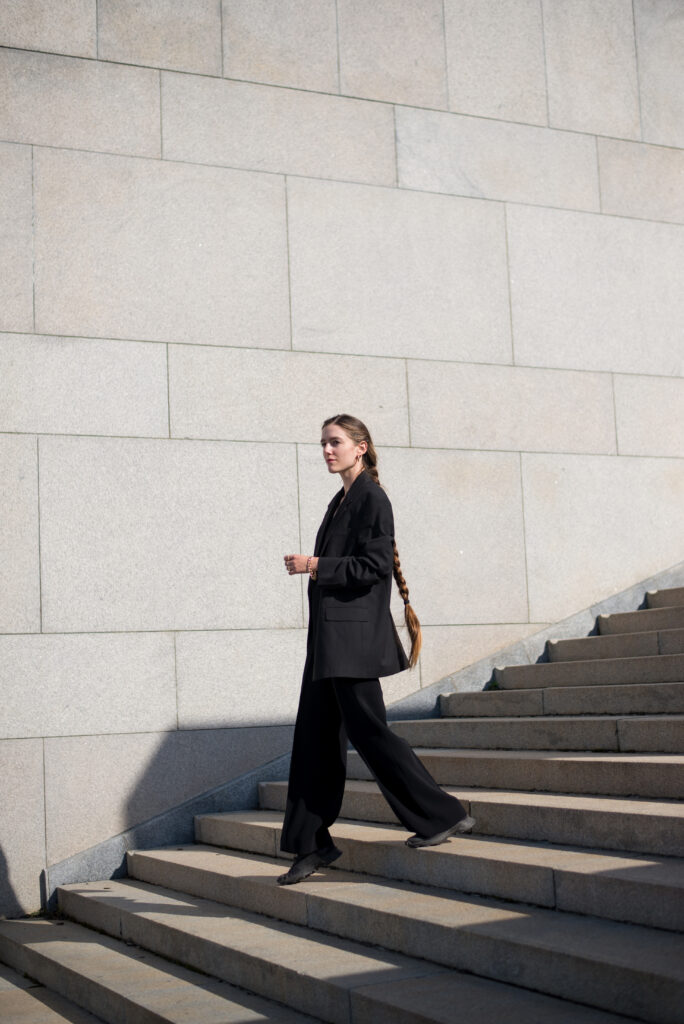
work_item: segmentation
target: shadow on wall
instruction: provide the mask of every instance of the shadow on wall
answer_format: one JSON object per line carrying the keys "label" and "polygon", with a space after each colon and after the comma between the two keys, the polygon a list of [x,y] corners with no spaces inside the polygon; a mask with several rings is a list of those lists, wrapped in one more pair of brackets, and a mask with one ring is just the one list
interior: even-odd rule
{"label": "shadow on wall", "polygon": [[25,910],[20,903],[10,881],[7,859],[1,847],[0,848],[0,916],[11,917],[23,916]]}

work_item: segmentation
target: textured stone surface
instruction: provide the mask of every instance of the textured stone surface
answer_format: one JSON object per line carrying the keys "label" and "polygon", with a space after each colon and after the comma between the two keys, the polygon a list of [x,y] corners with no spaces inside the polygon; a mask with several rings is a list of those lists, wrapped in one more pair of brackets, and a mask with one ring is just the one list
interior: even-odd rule
{"label": "textured stone surface", "polygon": [[0,330],[31,330],[33,325],[32,212],[32,155],[29,147],[0,143],[0,232],[4,242],[0,250]]}
{"label": "textured stone surface", "polygon": [[453,114],[399,107],[396,111],[398,176],[400,186],[466,196],[597,211],[599,203],[595,142],[590,136]]}
{"label": "textured stone surface", "polygon": [[31,50],[40,50],[89,57],[96,57],[97,0],[10,0],[0,7],[0,45]]}
{"label": "textured stone surface", "polygon": [[283,630],[233,630],[179,633],[176,642],[178,693],[178,719],[180,728],[215,728],[230,725],[293,723],[296,715],[299,690],[306,653],[306,635],[303,629]]}
{"label": "textured stone surface", "polygon": [[444,49],[444,30],[442,4],[437,0],[425,0],[420,5],[407,0],[374,0],[373,5],[357,0],[337,0],[340,67],[340,88],[343,93],[390,101],[408,103],[418,106],[443,107],[447,106],[447,91]]}
{"label": "textured stone surface", "polygon": [[390,107],[352,99],[205,77],[163,72],[162,80],[163,151],[166,158],[285,173],[360,181],[391,185],[395,178],[393,117]]}
{"label": "textured stone surface", "polygon": [[[396,541],[412,602],[423,625],[469,624],[524,621],[527,616],[524,580],[521,511],[517,457],[503,453],[472,453],[389,448],[379,451],[379,474],[393,505]],[[301,446],[299,459],[300,503],[303,546],[309,548],[327,505],[337,488],[322,475],[319,452],[311,446]],[[447,560],[444,556],[446,538],[452,537],[456,523],[458,534]],[[400,602],[394,604],[395,614],[402,608]]]}
{"label": "textured stone surface", "polygon": [[165,346],[154,344],[10,334],[0,337],[0,430],[66,433],[167,436],[168,431],[167,370]]}
{"label": "textured stone surface", "polygon": [[[228,348],[175,345],[169,350],[169,375],[171,399],[171,433],[175,436],[261,441],[295,441],[314,443],[318,442],[322,422],[331,415],[348,409],[372,427],[374,442],[381,444],[407,445],[409,440],[405,366],[402,360],[338,356],[295,352],[249,351]],[[293,396],[306,394],[305,402],[293,401]]]}
{"label": "textured stone surface", "polygon": [[[444,448],[560,451],[611,454],[616,452],[612,384],[608,374],[562,372],[532,368],[487,366],[412,360],[408,364],[408,383],[413,445],[426,448]],[[582,408],[582,416],[578,418],[577,409]]]}
{"label": "textured stone surface", "polygon": [[[457,625],[425,626],[423,630],[423,645],[421,653],[421,686],[427,686],[487,656],[492,655],[498,650],[537,631],[540,623],[524,623],[491,624],[465,626]],[[421,608],[416,605],[416,611],[420,618]]]}
{"label": "textured stone surface", "polygon": [[507,212],[513,328],[516,361],[520,364],[684,376],[684,349],[680,343],[684,304],[684,291],[679,287],[684,248],[682,227],[621,218],[527,207],[509,207]]}
{"label": "textured stone surface", "polygon": [[98,1024],[102,1020],[81,1009],[72,1002],[43,987],[34,986],[28,991],[4,992],[0,993],[0,1014],[4,1020],[13,1022],[13,1024]]}
{"label": "textured stone surface", "polygon": [[38,528],[38,483],[37,442],[35,437],[5,435],[0,438],[0,476],[3,481],[3,511],[0,529],[0,562],[3,566],[3,584],[0,588],[0,629],[6,632],[33,632],[41,629],[41,607]]}
{"label": "textured stone surface", "polygon": [[289,0],[285,3],[274,4],[268,0],[229,0],[223,4],[224,60],[225,75],[230,78],[251,80],[263,83],[330,92],[338,92],[337,28],[335,0]]}
{"label": "textured stone surface", "polygon": [[[182,629],[292,627],[301,626],[301,603],[281,560],[298,534],[295,451],[291,447],[212,442],[53,437],[41,439],[41,536],[43,625],[51,631],[70,630]],[[253,521],[260,523],[260,543],[254,547]],[[268,476],[262,472],[261,459],[272,457]]]}
{"label": "textured stone surface", "polygon": [[590,661],[558,661],[531,665],[513,666],[497,670],[497,680],[503,688],[520,688],[579,685],[626,685],[650,682],[679,682],[684,676],[684,655],[655,654],[650,656],[598,658]]}
{"label": "textured stone surface", "polygon": [[680,223],[684,222],[684,153],[679,149],[625,142],[613,139],[599,139],[598,144],[601,190],[601,210],[606,213]]}
{"label": "textured stone surface", "polygon": [[45,832],[43,774],[43,742],[38,739],[0,739],[0,804],[3,809],[0,819],[0,915],[17,916],[39,910],[41,905],[40,875],[45,865]]}
{"label": "textured stone surface", "polygon": [[655,683],[607,686],[571,687],[556,687],[543,692],[544,714],[603,714],[609,711],[615,714],[661,714],[684,713],[684,684],[678,683]]}
{"label": "textured stone surface", "polygon": [[151,69],[119,66],[95,61],[20,50],[0,49],[0,91],[4,98],[0,112],[0,133],[6,141],[27,142],[48,146],[59,146],[147,156],[160,156],[159,93],[158,73]]}
{"label": "textured stone surface", "polygon": [[0,712],[0,736],[22,737],[153,731],[175,728],[177,715],[173,639],[170,634],[141,634],[4,636],[0,638],[0,691],[4,694]]}
{"label": "textured stone surface", "polygon": [[454,111],[506,120],[545,124],[547,120],[544,50],[541,10],[537,0],[446,0],[444,7],[448,66],[449,106]]}
{"label": "textured stone surface", "polygon": [[221,51],[221,6],[212,0],[195,0],[190,4],[178,4],[176,0],[148,0],[143,4],[130,0],[98,0],[98,57],[102,60],[120,61],[130,64],[149,65],[220,76],[222,70]]}
{"label": "textured stone surface", "polygon": [[543,0],[543,12],[550,123],[555,127],[629,138],[640,138],[639,103],[632,5],[631,0],[604,0],[599,5],[590,0]]}
{"label": "textured stone surface", "polygon": [[673,564],[681,555],[681,528],[671,513],[672,502],[684,501],[684,462],[672,459],[624,458],[617,460],[604,457],[523,454],[522,458],[530,616],[534,620],[557,621],[600,596],[617,592],[636,579],[643,579],[663,565]]}
{"label": "textured stone surface", "polygon": [[599,633],[603,635],[607,634],[637,632],[647,630],[659,630],[684,628],[684,608],[665,607],[663,608],[651,609],[647,608],[639,611],[600,615],[598,619]]}
{"label": "textured stone surface", "polygon": [[679,0],[635,0],[634,13],[638,53],[641,112],[644,139],[650,142],[682,147],[684,143],[684,66],[681,57],[684,40],[684,11]]}
{"label": "textured stone surface", "polygon": [[393,722],[392,729],[414,746],[427,747],[514,750],[577,750],[618,751],[615,717],[579,717],[517,718],[431,719]]}
{"label": "textured stone surface", "polygon": [[45,761],[47,856],[49,864],[54,864],[114,836],[230,779],[277,757],[291,747],[292,728],[275,726],[271,728],[235,728],[56,738],[45,739]]}
{"label": "textured stone surface", "polygon": [[652,455],[684,457],[684,379],[647,376],[615,375],[615,403],[618,445],[619,453],[626,455]]}
{"label": "textured stone surface", "polygon": [[538,715],[545,712],[543,690],[492,690],[484,692],[442,694],[440,698],[440,711],[444,717],[497,717],[501,715],[520,716]]}
{"label": "textured stone surface", "polygon": [[497,362],[511,362],[503,212],[499,207],[466,199],[369,188],[347,184],[298,180],[288,182],[293,331],[293,346],[298,349],[378,355],[417,356]]}
{"label": "textured stone surface", "polygon": [[[289,345],[284,188],[274,177],[220,169],[55,150],[40,150],[35,153],[36,277],[36,327],[40,332],[282,348]],[[64,237],[70,238],[70,260],[64,260]]]}

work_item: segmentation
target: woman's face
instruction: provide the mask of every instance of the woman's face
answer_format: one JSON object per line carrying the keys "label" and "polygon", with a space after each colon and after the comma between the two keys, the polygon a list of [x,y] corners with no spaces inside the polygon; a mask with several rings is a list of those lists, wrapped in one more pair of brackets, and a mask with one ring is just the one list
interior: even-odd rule
{"label": "woman's face", "polygon": [[330,424],[322,429],[321,442],[322,452],[330,473],[343,471],[351,468],[357,464],[357,458],[363,455],[367,447],[366,441],[357,445],[338,424]]}

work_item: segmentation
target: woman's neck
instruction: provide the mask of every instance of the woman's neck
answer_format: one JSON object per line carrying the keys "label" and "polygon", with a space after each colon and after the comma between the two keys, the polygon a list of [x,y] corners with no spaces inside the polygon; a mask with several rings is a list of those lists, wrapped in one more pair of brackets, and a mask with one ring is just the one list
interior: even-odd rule
{"label": "woman's neck", "polygon": [[349,489],[355,480],[364,470],[363,462],[360,462],[349,468],[340,472],[340,476],[342,480],[344,489],[344,495],[345,497]]}

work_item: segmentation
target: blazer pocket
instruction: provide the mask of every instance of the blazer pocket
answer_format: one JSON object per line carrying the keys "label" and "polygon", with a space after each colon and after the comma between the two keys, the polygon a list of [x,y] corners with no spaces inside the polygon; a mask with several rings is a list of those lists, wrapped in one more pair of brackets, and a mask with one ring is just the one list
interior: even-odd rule
{"label": "blazer pocket", "polygon": [[351,604],[345,605],[325,606],[325,616],[326,620],[339,621],[369,621],[369,609],[365,607],[360,607],[350,603]]}

